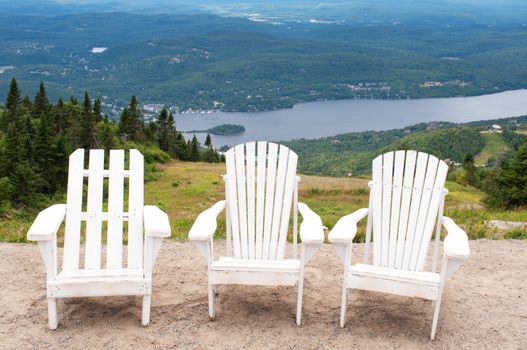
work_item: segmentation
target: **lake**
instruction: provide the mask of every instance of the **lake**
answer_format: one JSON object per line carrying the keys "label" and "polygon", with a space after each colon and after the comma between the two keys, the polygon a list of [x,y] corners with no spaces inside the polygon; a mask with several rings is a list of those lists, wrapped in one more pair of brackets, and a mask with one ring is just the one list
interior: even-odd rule
{"label": "lake", "polygon": [[[244,134],[233,136],[212,135],[213,146],[234,145],[245,142],[264,140],[271,141],[288,140],[302,138],[317,138],[351,132],[370,130],[384,130],[404,127],[421,122],[439,121],[462,122],[527,115],[527,89],[470,97],[436,98],[399,100],[345,100],[310,102],[296,105],[292,108],[273,111],[242,113],[216,112],[205,114],[176,114],[176,122],[178,130],[202,130],[221,124],[241,124],[247,129]],[[207,134],[197,134],[198,139],[202,142]],[[192,137],[192,134],[185,134],[185,137]]]}

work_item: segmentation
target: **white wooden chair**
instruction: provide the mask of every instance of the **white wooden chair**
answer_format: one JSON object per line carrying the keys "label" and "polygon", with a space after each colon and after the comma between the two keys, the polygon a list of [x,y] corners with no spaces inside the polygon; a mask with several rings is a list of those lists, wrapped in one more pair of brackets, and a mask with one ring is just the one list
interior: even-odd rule
{"label": "white wooden chair", "polygon": [[[461,265],[469,256],[469,247],[466,233],[449,218],[443,216],[444,197],[449,192],[444,186],[448,169],[448,165],[431,155],[414,151],[396,151],[381,155],[373,160],[373,181],[369,182],[370,190],[369,208],[360,209],[355,212],[340,219],[329,234],[329,239],[334,245],[339,256],[343,259],[344,271],[340,324],[345,327],[346,305],[348,290],[357,289],[388,293],[431,300],[434,308],[431,336],[434,340],[443,287],[446,281]],[[350,257],[353,239],[357,230],[357,222],[367,216],[366,241],[363,263],[351,265]],[[440,272],[436,272],[440,238],[441,224],[445,227],[448,234],[444,241],[444,250],[442,266]],[[431,270],[425,271],[425,265],[435,225],[436,231]],[[373,259],[370,263],[369,251],[373,231]]]}
{"label": "white wooden chair", "polygon": [[[124,170],[125,160],[124,150],[110,150],[109,170],[104,170],[104,150],[89,150],[89,169],[84,169],[84,149],[79,149],[70,155],[67,194],[67,204],[58,204],[45,209],[39,214],[28,232],[28,240],[37,241],[44,261],[47,274],[47,289],[49,328],[56,329],[58,324],[57,307],[57,298],[133,295],[143,296],[142,325],[148,325],[150,317],[151,289],[152,270],[163,238],[170,236],[170,227],[167,215],[155,206],[143,206],[144,161],[141,152],[130,149],[129,170]],[[57,232],[65,217],[65,232],[62,271],[58,274],[57,249]],[[123,222],[127,222],[128,229],[127,264],[123,263]],[[106,261],[101,261],[103,230],[103,222],[107,227]],[[103,206],[104,178],[108,178],[108,198],[107,212]],[[123,208],[125,200],[125,178],[128,178],[128,212]],[[85,207],[83,201],[84,177],[87,177],[87,198]],[[84,260],[80,262],[82,254],[81,245],[83,231],[85,231]]]}
{"label": "white wooden chair", "polygon": [[[297,155],[284,146],[265,142],[251,142],[233,147],[225,153],[227,173],[224,177],[226,192],[226,200],[221,201],[199,215],[189,233],[189,237],[206,259],[208,266],[209,315],[211,320],[215,317],[214,301],[215,287],[219,285],[235,284],[273,286],[297,286],[298,292],[296,322],[300,325],[301,319],[304,267],[324,239],[323,226],[320,218],[304,204],[297,201],[299,177],[296,177]],[[214,261],[213,252],[213,236],[217,226],[216,217],[226,208],[227,242],[226,255]],[[291,209],[293,209],[293,240],[292,255],[289,259],[284,256],[289,225]],[[301,213],[303,220],[300,229],[300,236],[302,240],[300,258],[297,253],[297,211]]]}

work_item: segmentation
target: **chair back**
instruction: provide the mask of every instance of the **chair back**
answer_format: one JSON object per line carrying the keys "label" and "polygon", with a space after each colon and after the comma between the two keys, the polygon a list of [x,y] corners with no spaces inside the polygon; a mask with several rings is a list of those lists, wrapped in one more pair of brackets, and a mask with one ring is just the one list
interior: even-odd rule
{"label": "chair back", "polygon": [[[125,150],[110,150],[109,167],[105,170],[105,150],[95,149],[89,151],[88,169],[84,168],[85,149],[78,149],[70,155],[67,194],[67,206],[65,230],[63,266],[64,271],[80,270],[121,269],[125,268],[123,261],[123,228],[127,225],[127,260],[126,269],[143,269],[143,213],[144,161],[143,156],[139,151],[134,149],[130,150],[128,159],[129,167],[125,171]],[[107,227],[106,234],[107,248],[106,261],[101,261],[103,234],[103,226]],[[80,248],[83,239],[85,242],[83,267],[80,263],[81,252]],[[127,210],[125,210],[125,188],[128,192],[127,201]]]}
{"label": "chair back", "polygon": [[426,261],[428,249],[436,221],[442,210],[445,192],[444,187],[448,170],[447,164],[434,156],[421,152],[402,150],[383,154],[373,160],[370,196],[370,218],[373,230],[373,264],[379,266],[414,271],[422,271]]}
{"label": "chair back", "polygon": [[233,147],[225,153],[227,172],[226,179],[227,229],[228,250],[235,258],[270,260],[280,260],[284,258],[286,241],[288,230],[292,203],[294,198],[294,209],[296,214],[297,206],[296,196],[297,182],[296,172],[298,156],[283,145],[267,142],[251,142]]}

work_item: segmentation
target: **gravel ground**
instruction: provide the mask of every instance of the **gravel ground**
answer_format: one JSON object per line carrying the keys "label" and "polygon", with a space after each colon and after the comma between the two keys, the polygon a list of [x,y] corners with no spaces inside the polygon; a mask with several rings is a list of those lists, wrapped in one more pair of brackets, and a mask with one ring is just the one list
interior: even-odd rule
{"label": "gravel ground", "polygon": [[[317,252],[306,268],[304,295],[303,324],[298,328],[294,322],[296,299],[294,288],[278,287],[272,288],[237,286],[221,286],[217,298],[217,317],[213,323],[207,319],[206,264],[192,244],[165,240],[155,269],[151,321],[148,327],[140,327],[141,301],[139,297],[64,299],[59,302],[59,328],[54,332],[47,328],[47,304],[45,296],[45,274],[37,245],[0,243],[0,349],[90,349],[95,348],[118,349],[130,348],[143,349],[171,348],[192,349],[341,349],[359,348],[378,349],[394,348],[417,349],[427,348],[450,349],[527,349],[527,242],[511,240],[479,240],[470,242],[471,258],[447,283],[444,293],[436,340],[429,341],[432,313],[430,301],[354,290],[349,301],[346,328],[342,329],[338,326],[342,267],[332,247],[327,245]],[[364,247],[358,243],[354,248],[354,261],[359,261]],[[224,249],[224,242],[216,242],[215,249],[218,253]]]}

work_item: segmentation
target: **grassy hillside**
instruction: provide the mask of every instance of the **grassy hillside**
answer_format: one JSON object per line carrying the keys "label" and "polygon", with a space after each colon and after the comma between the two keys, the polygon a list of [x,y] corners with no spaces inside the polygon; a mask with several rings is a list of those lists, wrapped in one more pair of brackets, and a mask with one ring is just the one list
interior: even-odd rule
{"label": "grassy hillside", "polygon": [[[224,184],[221,176],[225,173],[225,164],[218,164],[172,162],[164,167],[164,174],[155,181],[146,184],[146,197],[148,202],[157,204],[166,210],[171,220],[174,238],[185,240],[192,224],[199,213],[217,201],[224,198]],[[322,217],[325,226],[331,228],[339,218],[357,209],[368,205],[369,190],[367,186],[368,178],[344,177],[329,177],[301,175],[301,180],[299,188],[299,200],[306,203]],[[491,212],[484,209],[480,202],[484,194],[476,189],[449,182],[447,186],[451,192],[447,198],[445,215],[450,216],[464,227],[471,238],[501,238],[506,233],[494,231],[485,222],[493,220],[527,221],[527,209],[518,211],[500,212]],[[225,223],[223,214],[219,221],[219,229],[216,237],[224,237],[225,231]],[[360,240],[364,233],[362,229]]]}
{"label": "grassy hillside", "polygon": [[[172,225],[173,239],[186,240],[190,228],[199,213],[224,197],[224,184],[221,176],[225,173],[225,164],[197,163],[174,161],[162,166],[162,174],[154,180],[147,183],[145,187],[145,203],[158,205],[168,213]],[[306,203],[322,217],[325,226],[331,228],[339,218],[357,209],[368,206],[368,178],[344,177],[329,177],[300,175],[299,200]],[[449,182],[446,187],[451,191],[447,198],[445,214],[453,219],[466,229],[469,236],[473,239],[485,237],[493,239],[503,238],[506,233],[493,230],[485,223],[491,220],[527,221],[527,209],[515,211],[486,211],[480,203],[483,194],[476,189]],[[0,220],[0,241],[24,242],[27,231],[37,213],[25,213],[22,215]],[[225,238],[225,222],[223,214],[219,220],[219,227],[216,238]],[[57,203],[64,202],[64,198],[58,197],[49,201]],[[357,240],[364,239],[364,231],[361,229]],[[58,241],[62,241],[62,230]]]}
{"label": "grassy hillside", "polygon": [[486,165],[490,158],[498,158],[502,155],[508,152],[511,149],[503,139],[501,134],[482,132],[481,134],[485,142],[483,149],[476,155],[475,160],[476,164],[481,165]]}

